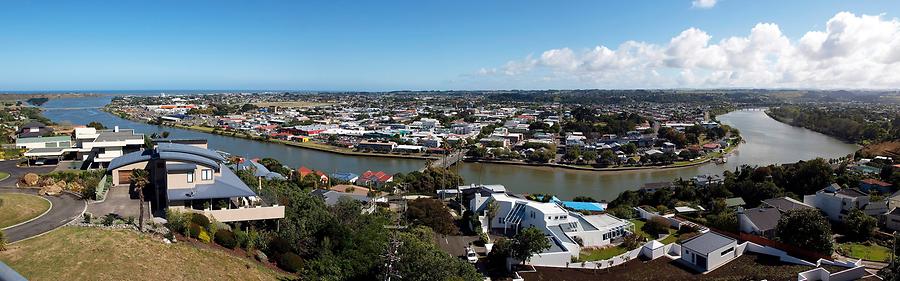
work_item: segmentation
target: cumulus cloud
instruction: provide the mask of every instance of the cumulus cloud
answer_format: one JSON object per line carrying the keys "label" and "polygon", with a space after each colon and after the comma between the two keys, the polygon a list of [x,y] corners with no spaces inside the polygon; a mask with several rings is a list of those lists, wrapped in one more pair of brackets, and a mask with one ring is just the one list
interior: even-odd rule
{"label": "cumulus cloud", "polygon": [[707,9],[711,8],[715,6],[717,2],[717,0],[693,0],[692,3],[692,7],[696,8]]}
{"label": "cumulus cloud", "polygon": [[827,21],[824,30],[809,31],[798,39],[792,40],[783,34],[778,25],[773,23],[758,23],[745,35],[717,39],[700,28],[689,28],[674,36],[664,44],[627,41],[616,47],[601,46],[580,50],[562,48],[547,50],[538,55],[511,61],[497,68],[484,68],[477,72],[483,76],[529,77],[528,81],[551,81],[556,85],[571,85],[575,87],[621,87],[634,88],[657,87],[791,87],[814,88],[900,88],[900,19],[884,19],[881,15],[857,15],[847,12],[840,12]]}

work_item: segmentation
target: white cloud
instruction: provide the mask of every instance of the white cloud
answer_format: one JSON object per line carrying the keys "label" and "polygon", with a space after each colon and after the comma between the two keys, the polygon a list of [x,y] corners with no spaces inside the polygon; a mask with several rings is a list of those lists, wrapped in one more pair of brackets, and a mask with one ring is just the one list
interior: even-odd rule
{"label": "white cloud", "polygon": [[513,81],[541,81],[551,85],[567,85],[571,87],[609,87],[632,88],[663,87],[792,87],[815,88],[900,88],[900,20],[884,18],[880,15],[857,15],[847,12],[841,12],[832,17],[821,31],[809,31],[796,40],[791,40],[782,33],[778,25],[773,23],[760,23],[754,26],[747,35],[727,37],[716,41],[713,36],[698,28],[686,29],[663,44],[628,41],[614,48],[602,45],[582,50],[561,48],[544,51],[539,57],[528,56],[524,59],[511,61],[498,68],[484,68],[478,71],[478,75],[506,77]]}
{"label": "white cloud", "polygon": [[693,0],[692,3],[692,7],[696,8],[707,9],[714,7],[717,3],[717,0]]}

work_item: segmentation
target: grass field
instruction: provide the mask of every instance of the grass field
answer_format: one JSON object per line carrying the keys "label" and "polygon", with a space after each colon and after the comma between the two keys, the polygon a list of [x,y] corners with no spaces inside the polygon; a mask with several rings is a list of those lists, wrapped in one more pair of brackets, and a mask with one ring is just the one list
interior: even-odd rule
{"label": "grass field", "polygon": [[875,261],[887,261],[890,257],[890,249],[876,244],[869,246],[857,243],[843,243],[838,245],[840,252],[853,258]]}
{"label": "grass field", "polygon": [[4,262],[30,280],[240,280],[275,280],[290,277],[260,265],[248,259],[233,256],[220,250],[200,248],[186,243],[169,244],[126,230],[105,230],[96,228],[76,227],[63,227],[45,235],[8,246],[8,250],[0,253],[0,261]]}
{"label": "grass field", "polygon": [[11,226],[29,220],[42,214],[50,208],[50,203],[46,200],[40,197],[32,195],[17,193],[0,193],[0,228]]}
{"label": "grass field", "polygon": [[0,180],[3,180],[10,176],[10,174],[6,172],[0,171]]}
{"label": "grass field", "polygon": [[617,246],[600,249],[586,249],[582,250],[579,256],[579,260],[586,261],[592,261],[605,260],[622,254],[628,251],[627,249]]}

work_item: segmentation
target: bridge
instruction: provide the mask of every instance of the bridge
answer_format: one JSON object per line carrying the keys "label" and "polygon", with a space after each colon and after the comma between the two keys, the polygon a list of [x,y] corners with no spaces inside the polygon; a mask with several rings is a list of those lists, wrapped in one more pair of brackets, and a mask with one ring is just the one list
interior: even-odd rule
{"label": "bridge", "polygon": [[430,167],[431,168],[448,168],[454,165],[462,160],[466,154],[468,150],[463,148],[462,150],[458,150],[454,151],[447,155],[445,155],[437,159],[427,162],[425,166],[419,171],[423,171]]}

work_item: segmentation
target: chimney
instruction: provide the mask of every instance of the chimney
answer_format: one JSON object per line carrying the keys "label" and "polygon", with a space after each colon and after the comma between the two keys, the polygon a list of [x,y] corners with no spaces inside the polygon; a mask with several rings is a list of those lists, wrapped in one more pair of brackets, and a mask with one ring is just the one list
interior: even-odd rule
{"label": "chimney", "polygon": [[119,132],[119,126],[114,126],[114,132]]}
{"label": "chimney", "polygon": [[737,214],[744,214],[744,208],[740,206],[738,206],[737,209]]}

